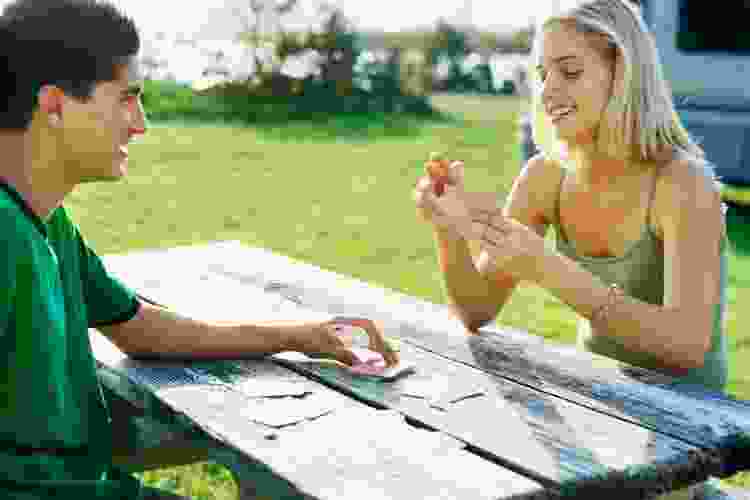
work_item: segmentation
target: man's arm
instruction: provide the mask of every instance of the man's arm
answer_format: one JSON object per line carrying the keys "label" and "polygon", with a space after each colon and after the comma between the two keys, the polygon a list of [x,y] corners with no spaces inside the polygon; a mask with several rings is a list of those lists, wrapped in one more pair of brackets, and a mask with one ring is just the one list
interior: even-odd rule
{"label": "man's arm", "polygon": [[324,354],[347,365],[354,365],[358,359],[335,331],[346,326],[364,329],[369,338],[369,348],[381,354],[388,365],[393,366],[399,362],[399,355],[387,342],[380,328],[371,320],[353,317],[336,317],[323,321],[269,321],[250,323],[208,322],[188,318],[170,310],[142,302],[137,314],[128,321],[97,328],[127,355],[136,358],[207,359],[259,357],[283,351]]}
{"label": "man's arm", "polygon": [[321,327],[320,322],[300,321],[278,321],[249,324],[206,322],[189,318],[170,310],[143,302],[138,312],[130,321],[97,328],[125,353],[133,357],[198,358],[227,358],[265,355],[288,350],[299,350],[299,340],[305,336],[311,336],[315,329]]}

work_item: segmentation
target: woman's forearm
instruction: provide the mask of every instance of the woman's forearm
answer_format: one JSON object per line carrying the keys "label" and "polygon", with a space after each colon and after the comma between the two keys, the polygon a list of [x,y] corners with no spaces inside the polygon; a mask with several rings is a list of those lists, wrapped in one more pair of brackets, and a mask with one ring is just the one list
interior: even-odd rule
{"label": "woman's forearm", "polygon": [[511,290],[504,294],[497,287],[491,288],[487,280],[478,270],[467,241],[454,233],[438,229],[435,233],[436,242],[445,291],[447,298],[455,313],[469,330],[474,331],[495,318],[510,294]]}
{"label": "woman's forearm", "polygon": [[[594,335],[605,333],[615,337],[629,350],[650,353],[658,358],[665,368],[680,372],[703,365],[705,352],[709,348],[711,325],[710,318],[701,317],[701,311],[687,311],[650,304],[629,296],[616,298],[613,306],[608,309],[603,325],[595,325]],[[544,259],[544,264],[537,274],[535,281],[583,316],[590,319],[597,309],[609,301],[609,285],[570,259],[551,249]],[[675,335],[675,332],[685,332],[685,335]]]}

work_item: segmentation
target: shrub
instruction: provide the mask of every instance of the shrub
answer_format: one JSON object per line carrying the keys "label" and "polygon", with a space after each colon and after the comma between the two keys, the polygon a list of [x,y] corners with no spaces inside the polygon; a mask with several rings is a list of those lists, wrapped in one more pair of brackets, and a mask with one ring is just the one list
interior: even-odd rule
{"label": "shrub", "polygon": [[240,122],[245,124],[282,123],[292,120],[323,121],[341,115],[358,115],[387,114],[406,115],[423,118],[440,118],[439,113],[432,108],[427,97],[373,92],[355,88],[347,95],[339,95],[333,83],[321,82],[311,78],[304,80],[277,81],[272,89],[254,87],[250,82],[227,82],[216,85],[204,91],[196,92],[187,85],[172,82],[151,80],[144,83],[143,102],[150,119],[157,121],[172,120],[186,120]]}

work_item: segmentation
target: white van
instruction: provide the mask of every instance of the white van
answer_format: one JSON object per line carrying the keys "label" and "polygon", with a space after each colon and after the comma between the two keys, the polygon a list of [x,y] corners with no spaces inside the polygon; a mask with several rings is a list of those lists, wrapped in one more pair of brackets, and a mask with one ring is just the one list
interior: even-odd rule
{"label": "white van", "polygon": [[750,99],[750,0],[640,0],[644,16],[654,34],[668,80],[672,88],[679,114],[688,129],[705,148],[708,159],[716,166],[716,173],[725,188],[725,197],[730,201],[742,202],[743,191],[750,191]]}

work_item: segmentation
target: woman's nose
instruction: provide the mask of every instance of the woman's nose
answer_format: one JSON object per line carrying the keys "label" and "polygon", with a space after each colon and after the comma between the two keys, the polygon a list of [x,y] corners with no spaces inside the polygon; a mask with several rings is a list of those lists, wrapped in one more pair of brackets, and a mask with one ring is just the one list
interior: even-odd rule
{"label": "woman's nose", "polygon": [[543,102],[547,102],[551,98],[555,97],[555,94],[559,92],[560,88],[559,81],[558,83],[557,78],[550,73],[541,84],[541,94]]}

